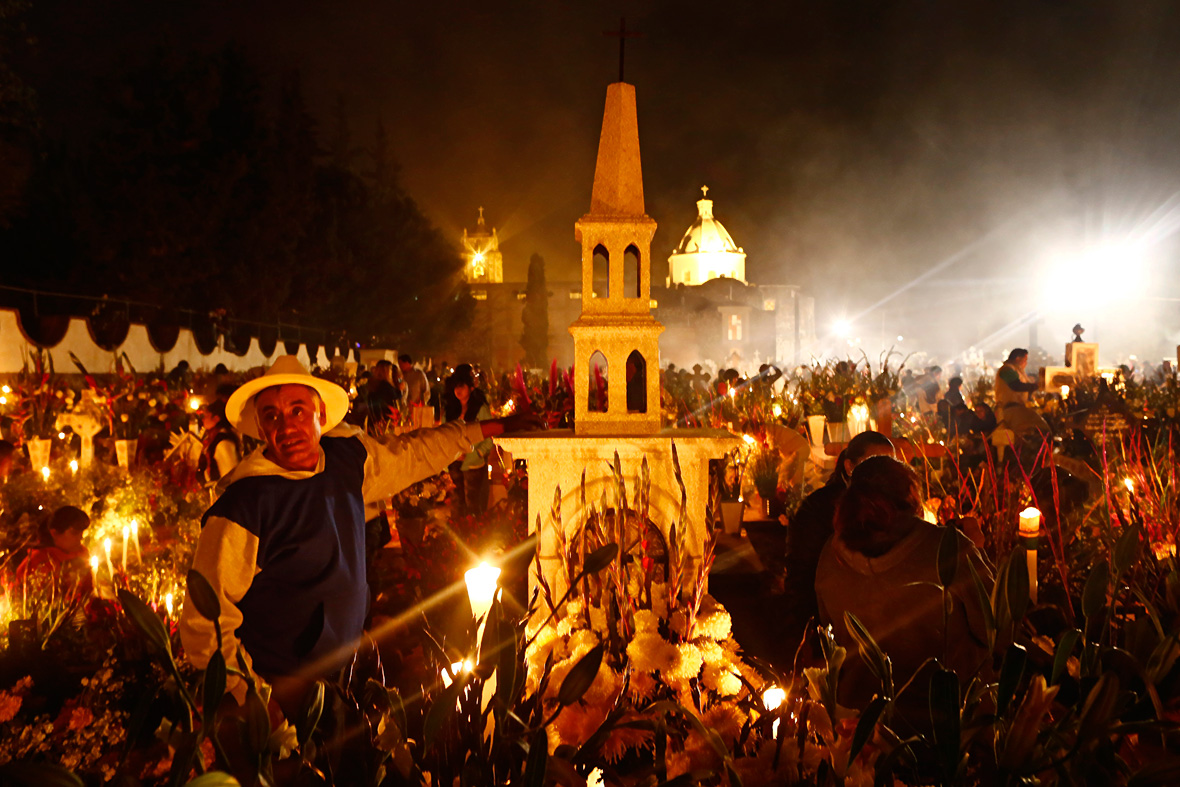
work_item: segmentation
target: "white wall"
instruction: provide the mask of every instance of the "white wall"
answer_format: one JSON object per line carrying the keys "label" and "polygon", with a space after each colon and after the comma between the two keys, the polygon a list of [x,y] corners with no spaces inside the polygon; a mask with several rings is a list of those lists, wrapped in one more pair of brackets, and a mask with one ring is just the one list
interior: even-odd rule
{"label": "white wall", "polygon": [[[157,352],[150,343],[146,327],[141,324],[132,324],[124,341],[115,351],[102,350],[91,338],[86,321],[81,318],[72,318],[65,336],[59,344],[47,351],[52,357],[55,370],[60,373],[73,373],[77,371],[70,357],[71,351],[89,371],[98,374],[113,372],[116,357],[125,353],[137,372],[168,371],[185,359],[195,371],[210,371],[220,362],[232,371],[244,371],[261,366],[269,366],[274,359],[286,352],[282,342],[277,342],[274,352],[269,356],[262,354],[256,338],[252,338],[249,351],[242,357],[225,350],[220,344],[210,355],[202,355],[197,348],[190,329],[181,328],[174,348],[166,353]],[[16,310],[0,309],[0,375],[22,371],[25,360],[36,347],[22,332]],[[324,347],[319,347],[314,364],[325,367],[330,364]],[[298,352],[300,362],[310,365],[306,346],[301,345]]]}

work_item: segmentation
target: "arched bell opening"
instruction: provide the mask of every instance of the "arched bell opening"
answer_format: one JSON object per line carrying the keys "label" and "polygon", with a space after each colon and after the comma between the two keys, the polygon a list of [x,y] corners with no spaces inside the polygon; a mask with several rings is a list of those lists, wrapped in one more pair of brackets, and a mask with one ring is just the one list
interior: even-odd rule
{"label": "arched bell opening", "polygon": [[633,350],[626,359],[626,385],[627,409],[629,413],[647,413],[647,364],[642,354],[637,350]]}
{"label": "arched bell opening", "polygon": [[640,254],[636,245],[632,244],[625,249],[623,260],[623,277],[624,297],[631,298],[642,298],[642,278],[640,274]]}
{"label": "arched bell opening", "polygon": [[608,406],[608,363],[604,354],[600,351],[595,351],[590,357],[588,365],[589,382],[587,412],[607,412]]}
{"label": "arched bell opening", "polygon": [[609,253],[603,245],[599,244],[593,251],[592,262],[592,288],[593,296],[597,298],[606,298],[610,297],[609,268]]}

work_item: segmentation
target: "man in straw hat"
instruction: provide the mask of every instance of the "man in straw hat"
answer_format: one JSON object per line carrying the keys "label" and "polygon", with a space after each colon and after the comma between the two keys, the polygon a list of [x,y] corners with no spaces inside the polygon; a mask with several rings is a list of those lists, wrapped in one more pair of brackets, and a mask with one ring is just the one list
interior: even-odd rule
{"label": "man in straw hat", "polygon": [[[442,471],[482,439],[532,426],[530,419],[516,417],[469,424],[459,421],[379,442],[342,421],[350,406],[347,392],[329,381],[310,375],[295,356],[281,356],[265,374],[240,386],[226,402],[226,416],[238,430],[266,442],[220,481],[221,496],[205,513],[192,567],[208,579],[219,597],[222,650],[228,665],[235,669],[240,652],[273,687],[275,698],[287,714],[297,708],[307,686],[343,665],[361,637],[368,603],[364,505],[396,493],[411,484]],[[192,662],[203,669],[218,646],[214,626],[186,602],[180,625],[181,640]]]}

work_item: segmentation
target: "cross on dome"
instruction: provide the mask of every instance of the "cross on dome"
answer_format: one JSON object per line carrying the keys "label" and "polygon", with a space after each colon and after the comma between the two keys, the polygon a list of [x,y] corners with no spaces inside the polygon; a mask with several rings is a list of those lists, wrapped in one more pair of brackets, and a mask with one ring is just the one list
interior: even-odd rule
{"label": "cross on dome", "polygon": [[703,185],[701,188],[702,193],[703,197],[707,198],[707,193],[709,189],[708,185]]}

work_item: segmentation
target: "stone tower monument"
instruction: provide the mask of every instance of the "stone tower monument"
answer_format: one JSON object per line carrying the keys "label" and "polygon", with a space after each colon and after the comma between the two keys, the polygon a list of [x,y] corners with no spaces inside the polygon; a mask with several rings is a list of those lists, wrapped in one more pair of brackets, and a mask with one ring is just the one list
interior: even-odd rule
{"label": "stone tower monument", "polygon": [[[658,224],[645,214],[634,85],[620,82],[608,86],[589,213],[575,223],[575,237],[582,246],[582,315],[568,328],[573,337],[576,376],[575,433],[580,435],[651,435],[660,430],[659,363],[658,338],[664,327],[651,315],[650,244]],[[604,403],[590,385],[595,376],[593,357],[601,352],[608,392]]]}
{"label": "stone tower monument", "polygon": [[[645,214],[634,86],[620,82],[608,86],[590,209],[575,225],[575,236],[582,246],[583,312],[569,327],[575,343],[575,428],[497,437],[496,444],[527,464],[530,531],[538,529],[539,566],[551,586],[562,592],[555,575],[561,559],[556,552],[556,529],[571,533],[581,519],[577,504],[584,472],[588,499],[597,500],[604,490],[614,489],[609,464],[617,454],[628,489],[633,489],[645,459],[649,464],[651,481],[649,517],[667,538],[671,524],[679,519],[690,571],[701,555],[706,531],[705,511],[709,488],[709,459],[722,456],[741,441],[727,431],[692,429],[661,429],[659,370],[659,337],[664,327],[650,314],[650,244],[657,223]],[[679,460],[687,501],[683,511],[672,457],[674,444]],[[558,490],[565,502],[560,522],[548,521],[551,504]],[[606,402],[595,389],[600,378],[606,379]]]}

